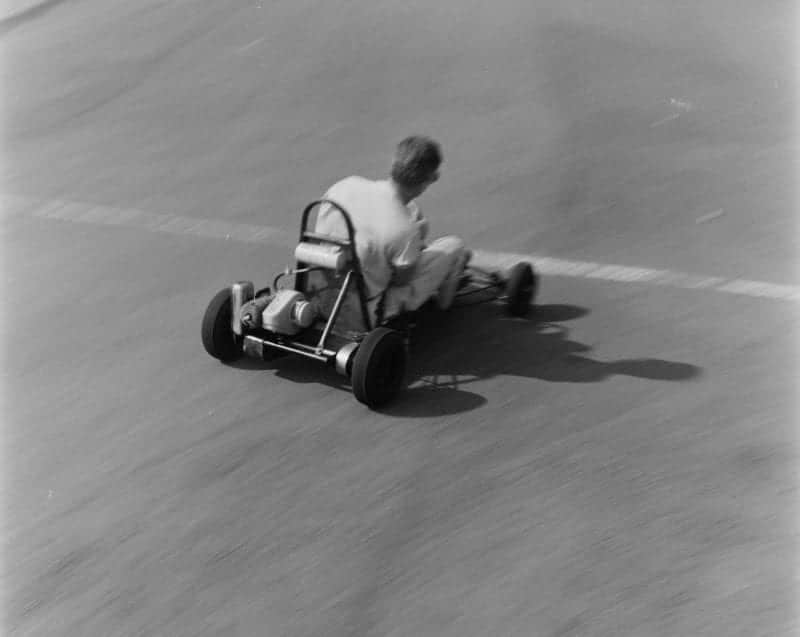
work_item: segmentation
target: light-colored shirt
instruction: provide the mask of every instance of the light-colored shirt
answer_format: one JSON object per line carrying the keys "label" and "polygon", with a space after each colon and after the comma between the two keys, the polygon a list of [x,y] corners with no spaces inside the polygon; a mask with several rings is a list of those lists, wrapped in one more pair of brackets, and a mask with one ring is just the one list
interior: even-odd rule
{"label": "light-colored shirt", "polygon": [[[355,232],[356,252],[360,260],[369,298],[374,298],[383,293],[390,284],[404,284],[412,277],[414,268],[419,260],[427,233],[427,222],[423,217],[417,203],[412,201],[407,206],[399,199],[392,183],[387,180],[375,181],[352,175],[336,183],[325,193],[324,198],[332,200],[344,208],[352,220]],[[331,206],[320,206],[315,231],[347,239],[347,229],[340,213]]]}

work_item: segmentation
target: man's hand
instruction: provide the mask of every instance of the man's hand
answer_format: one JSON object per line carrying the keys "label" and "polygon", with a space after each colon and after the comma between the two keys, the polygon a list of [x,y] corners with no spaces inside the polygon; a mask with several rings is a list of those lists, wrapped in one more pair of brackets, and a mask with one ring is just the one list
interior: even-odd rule
{"label": "man's hand", "polygon": [[420,219],[416,221],[418,233],[422,243],[424,244],[427,238],[429,231],[429,223],[427,219],[421,217]]}
{"label": "man's hand", "polygon": [[407,266],[393,267],[391,285],[394,286],[404,286],[409,284],[413,280],[416,267],[416,265],[409,265]]}

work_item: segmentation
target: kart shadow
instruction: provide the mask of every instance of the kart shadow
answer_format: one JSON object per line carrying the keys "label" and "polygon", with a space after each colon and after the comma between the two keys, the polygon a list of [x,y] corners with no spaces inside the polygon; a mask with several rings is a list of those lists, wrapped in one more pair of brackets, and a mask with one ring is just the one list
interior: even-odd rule
{"label": "kart shadow", "polygon": [[[590,358],[590,346],[568,339],[569,330],[562,323],[588,315],[588,309],[562,304],[539,305],[524,319],[505,316],[495,302],[462,307],[445,314],[434,312],[422,314],[414,331],[409,364],[407,388],[387,407],[378,411],[387,415],[402,417],[438,417],[471,411],[486,404],[486,398],[468,389],[469,384],[500,375],[517,376],[549,382],[584,383],[600,382],[614,375],[624,375],[660,381],[682,381],[698,376],[701,368],[687,363],[648,358],[602,361]],[[290,356],[269,363],[246,358],[231,365],[237,368],[274,371],[276,376],[294,382],[323,384],[350,392],[348,381],[331,369]]]}
{"label": "kart shadow", "polygon": [[[672,381],[688,380],[701,372],[699,367],[687,363],[645,358],[600,361],[589,357],[591,347],[568,338],[569,329],[561,323],[588,315],[588,309],[567,305],[543,305],[535,307],[528,318],[522,319],[499,315],[497,306],[487,304],[460,310],[458,315],[424,325],[412,351],[415,373],[437,386],[452,386],[450,378],[483,379],[498,375],[512,375],[552,382],[586,383],[602,381],[614,375],[624,375],[655,380]],[[453,348],[455,342],[464,343],[463,347]]]}

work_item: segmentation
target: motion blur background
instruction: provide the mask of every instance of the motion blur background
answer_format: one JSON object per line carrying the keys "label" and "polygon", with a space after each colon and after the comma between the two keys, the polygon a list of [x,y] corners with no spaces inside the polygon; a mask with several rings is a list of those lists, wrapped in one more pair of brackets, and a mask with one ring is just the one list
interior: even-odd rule
{"label": "motion blur background", "polygon": [[[445,2],[336,0],[162,1],[51,0],[45,3],[7,2],[0,28],[2,65],[3,439],[3,593],[5,629],[13,635],[459,635],[796,635],[798,305],[796,8],[791,1],[655,0]],[[333,374],[302,361],[225,367],[205,355],[198,336],[203,309],[216,290],[239,278],[265,285],[289,262],[302,207],[345,174],[383,177],[395,142],[417,131],[440,139],[446,156],[441,179],[421,201],[436,234],[460,233],[473,249],[669,271],[677,280],[757,281],[749,287],[659,285],[565,272],[544,276],[537,309],[528,320],[509,320],[493,305],[473,306],[424,327],[413,355],[409,390],[384,414],[364,410]],[[245,242],[249,228],[267,240]]]}

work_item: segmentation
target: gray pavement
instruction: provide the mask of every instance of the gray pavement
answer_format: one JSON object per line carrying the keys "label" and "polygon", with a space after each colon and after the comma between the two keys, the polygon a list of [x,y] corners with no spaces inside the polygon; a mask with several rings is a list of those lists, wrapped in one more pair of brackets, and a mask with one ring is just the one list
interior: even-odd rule
{"label": "gray pavement", "polygon": [[792,3],[772,2],[745,7],[715,0],[698,7],[671,2],[529,3],[250,2],[105,3],[74,0],[2,26],[4,158],[1,174],[4,307],[3,559],[4,627],[12,635],[560,635],[796,635],[798,302],[554,274],[544,279],[537,312],[528,320],[509,320],[493,305],[478,305],[421,326],[407,390],[384,414],[364,410],[335,375],[301,361],[223,366],[206,356],[199,341],[199,319],[213,292],[234,279],[266,280],[287,262],[292,246],[158,231],[36,216],[50,201],[257,225],[295,232],[301,206],[344,173],[382,174],[394,141],[411,131],[439,136],[447,154],[442,181],[422,200],[436,233],[460,232],[474,248],[797,285],[795,73]]}

